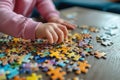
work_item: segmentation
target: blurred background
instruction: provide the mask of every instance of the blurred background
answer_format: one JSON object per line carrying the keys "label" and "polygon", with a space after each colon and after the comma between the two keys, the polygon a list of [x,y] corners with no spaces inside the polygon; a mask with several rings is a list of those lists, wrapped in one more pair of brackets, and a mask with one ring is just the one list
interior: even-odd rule
{"label": "blurred background", "polygon": [[[78,6],[76,7],[81,7],[93,9],[104,11],[108,12],[112,12],[115,13],[120,14],[120,0],[53,0],[53,2],[58,10],[60,10],[68,8]],[[33,17],[38,18],[40,14],[38,13],[36,9],[34,9],[32,14],[31,17]]]}
{"label": "blurred background", "polygon": [[60,10],[61,9],[63,9],[75,6],[83,7],[88,8],[95,9],[103,11],[111,12],[120,14],[120,0],[53,0],[54,4],[55,4],[56,8]]}

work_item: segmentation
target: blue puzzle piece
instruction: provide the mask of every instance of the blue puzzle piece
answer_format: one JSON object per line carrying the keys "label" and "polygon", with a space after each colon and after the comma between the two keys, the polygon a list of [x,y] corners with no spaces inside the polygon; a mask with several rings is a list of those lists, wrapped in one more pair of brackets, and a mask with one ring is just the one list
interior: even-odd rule
{"label": "blue puzzle piece", "polygon": [[87,52],[91,52],[93,50],[89,48],[85,48],[86,53]]}
{"label": "blue puzzle piece", "polygon": [[51,53],[49,52],[44,52],[43,55],[43,57],[47,56]]}
{"label": "blue puzzle piece", "polygon": [[18,67],[14,68],[15,69],[11,68],[12,67],[8,64],[6,65],[2,66],[4,65],[0,65],[0,69],[3,69],[5,73],[8,72],[6,76],[7,76],[8,79],[10,79],[19,74],[18,68],[19,69]]}
{"label": "blue puzzle piece", "polygon": [[38,63],[46,62],[45,61],[46,59],[47,61],[48,57],[40,57],[39,55],[35,55],[37,56],[34,56],[34,60]]}
{"label": "blue puzzle piece", "polygon": [[18,69],[14,68],[16,69],[9,68],[9,70],[8,68],[9,74],[7,74],[7,78],[10,79],[14,77],[19,74],[19,73]]}
{"label": "blue puzzle piece", "polygon": [[0,69],[0,74],[4,74],[5,72],[5,70],[4,69]]}
{"label": "blue puzzle piece", "polygon": [[44,67],[42,70],[42,71],[47,72],[49,70],[48,67]]}
{"label": "blue puzzle piece", "polygon": [[60,61],[56,63],[57,65],[61,67],[65,67],[66,65],[64,61]]}
{"label": "blue puzzle piece", "polygon": [[67,66],[67,71],[70,72],[74,71],[75,70],[79,70],[79,66],[78,68],[77,63],[74,63]]}
{"label": "blue puzzle piece", "polygon": [[19,71],[20,74],[31,74],[32,72],[33,71],[29,68],[21,68]]}
{"label": "blue puzzle piece", "polygon": [[31,53],[29,53],[24,57],[23,62],[30,62],[29,58],[31,57]]}
{"label": "blue puzzle piece", "polygon": [[87,44],[90,44],[88,43],[92,40],[88,38],[83,40],[85,41],[84,42]]}
{"label": "blue puzzle piece", "polygon": [[78,60],[83,61],[86,59],[82,57]]}
{"label": "blue puzzle piece", "polygon": [[5,55],[5,53],[0,53],[0,58],[3,58]]}
{"label": "blue puzzle piece", "polygon": [[82,32],[84,34],[88,34],[89,32],[89,30],[85,29],[83,29]]}
{"label": "blue puzzle piece", "polygon": [[1,65],[0,64],[0,69],[4,69],[5,71],[9,70],[10,66],[9,64],[3,66]]}

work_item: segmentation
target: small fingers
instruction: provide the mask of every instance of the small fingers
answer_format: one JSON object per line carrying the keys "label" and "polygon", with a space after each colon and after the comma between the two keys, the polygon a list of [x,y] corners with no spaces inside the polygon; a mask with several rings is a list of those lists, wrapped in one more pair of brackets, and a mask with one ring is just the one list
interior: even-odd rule
{"label": "small fingers", "polygon": [[59,24],[58,23],[59,28],[63,31],[64,35],[64,38],[67,38],[68,34],[68,30],[67,30],[66,26]]}
{"label": "small fingers", "polygon": [[65,21],[64,22],[60,24],[64,25],[69,29],[75,29],[76,27],[76,26]]}
{"label": "small fingers", "polygon": [[55,43],[58,41],[58,36],[56,32],[55,33],[54,29],[51,29],[50,31],[53,37],[54,44]]}
{"label": "small fingers", "polygon": [[58,40],[57,43],[59,43],[63,42],[64,38],[64,34],[62,30],[59,28],[55,28],[55,30],[58,36]]}
{"label": "small fingers", "polygon": [[53,37],[51,33],[51,31],[50,33],[47,29],[46,34],[46,36],[48,40],[48,41],[51,45],[54,41],[53,42]]}

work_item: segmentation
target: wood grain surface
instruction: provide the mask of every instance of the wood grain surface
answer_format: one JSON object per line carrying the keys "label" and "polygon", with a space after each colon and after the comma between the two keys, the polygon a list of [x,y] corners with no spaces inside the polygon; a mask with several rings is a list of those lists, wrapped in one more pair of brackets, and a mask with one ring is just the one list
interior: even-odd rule
{"label": "wood grain surface", "polygon": [[[107,53],[107,59],[105,60],[101,59],[99,60],[95,58],[92,56],[88,57],[87,59],[89,63],[90,63],[92,67],[90,68],[88,73],[84,75],[85,74],[78,76],[81,78],[85,80],[120,80],[120,15],[118,14],[111,13],[105,12],[94,10],[83,8],[73,7],[75,8],[71,8],[63,10],[61,12],[63,18],[69,21],[71,19],[67,19],[65,15],[68,14],[73,13],[77,13],[77,15],[75,19],[74,24],[80,25],[81,26],[86,24],[87,25],[93,26],[97,27],[101,29],[99,33],[93,34],[92,33],[93,37],[93,41],[92,42],[94,46],[94,50],[98,50],[103,51]],[[98,43],[97,44],[95,37],[97,36],[95,35],[101,34],[105,31],[102,30],[102,27],[108,27],[111,26],[117,26],[119,30],[118,34],[116,36],[112,37],[112,40],[114,44],[111,46],[106,47],[102,46]],[[81,30],[77,29],[73,32],[81,32],[79,31]],[[68,76],[71,77],[72,77],[72,75]]]}

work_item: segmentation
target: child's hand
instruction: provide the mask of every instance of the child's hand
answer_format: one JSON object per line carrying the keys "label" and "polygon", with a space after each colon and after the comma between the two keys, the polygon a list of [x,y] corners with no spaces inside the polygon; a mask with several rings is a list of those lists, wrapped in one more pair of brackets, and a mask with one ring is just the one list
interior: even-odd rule
{"label": "child's hand", "polygon": [[55,23],[43,23],[45,24],[40,25],[42,24],[39,25],[39,23],[36,29],[36,38],[48,39],[48,41],[50,44],[55,43],[59,43],[63,42],[64,39],[67,38],[68,33],[67,28],[63,25]]}
{"label": "child's hand", "polygon": [[68,22],[63,19],[55,17],[51,17],[53,18],[49,18],[48,21],[49,22],[53,22],[61,24],[65,26],[69,29],[75,29],[76,27],[76,26]]}

